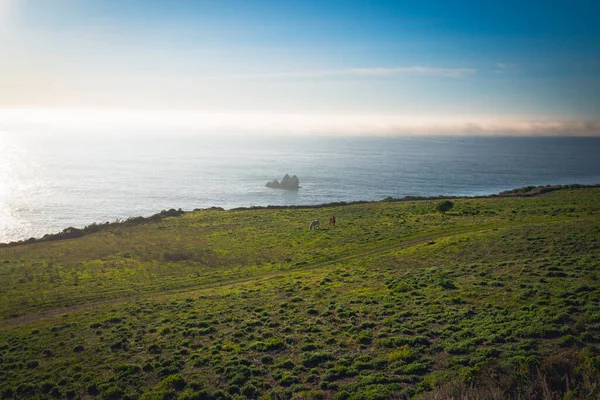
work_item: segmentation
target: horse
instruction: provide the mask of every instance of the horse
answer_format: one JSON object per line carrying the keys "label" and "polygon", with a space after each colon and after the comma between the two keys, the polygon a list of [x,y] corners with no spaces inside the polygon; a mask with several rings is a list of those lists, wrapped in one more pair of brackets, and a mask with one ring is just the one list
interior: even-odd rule
{"label": "horse", "polygon": [[313,230],[313,228],[315,229],[319,229],[319,220],[314,220],[310,223],[309,228],[309,230]]}

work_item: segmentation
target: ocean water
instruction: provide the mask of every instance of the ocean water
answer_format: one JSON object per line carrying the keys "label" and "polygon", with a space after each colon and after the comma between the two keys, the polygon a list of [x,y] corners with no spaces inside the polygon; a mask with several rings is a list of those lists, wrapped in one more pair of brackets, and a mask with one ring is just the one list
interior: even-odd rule
{"label": "ocean water", "polygon": [[[387,138],[359,137],[294,137],[220,136],[181,134],[59,134],[23,134],[0,132],[0,243],[58,232],[69,226],[82,227],[94,222],[112,221],[133,216],[147,216],[168,208],[192,209],[218,206],[226,208],[274,205],[305,205],[340,201],[373,200],[410,195],[484,195],[529,185],[581,183],[585,184],[600,183],[600,138],[525,138],[503,137],[486,138],[414,137]],[[285,173],[299,176],[301,189],[291,192],[265,188],[266,181],[282,178]]]}

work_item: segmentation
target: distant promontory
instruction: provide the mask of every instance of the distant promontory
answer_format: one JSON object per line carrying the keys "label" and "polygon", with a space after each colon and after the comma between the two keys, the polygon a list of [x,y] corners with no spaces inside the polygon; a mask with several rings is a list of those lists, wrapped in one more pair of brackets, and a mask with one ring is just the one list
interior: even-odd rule
{"label": "distant promontory", "polygon": [[299,184],[299,178],[295,175],[290,177],[287,173],[281,181],[275,180],[266,183],[266,187],[278,189],[292,190],[296,190],[300,187]]}

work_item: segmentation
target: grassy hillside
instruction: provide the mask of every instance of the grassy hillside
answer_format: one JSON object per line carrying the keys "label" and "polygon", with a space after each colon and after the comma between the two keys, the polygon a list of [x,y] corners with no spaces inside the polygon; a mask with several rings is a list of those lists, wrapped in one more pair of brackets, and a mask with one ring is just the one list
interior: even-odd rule
{"label": "grassy hillside", "polygon": [[[206,399],[229,398],[443,399],[455,395],[471,398],[598,398],[600,389],[600,188],[553,191],[536,197],[453,200],[455,207],[444,215],[436,210],[437,201],[380,202],[333,207],[219,211],[206,209],[135,226],[114,225],[83,237],[0,248],[0,398]],[[338,226],[309,232],[308,223],[317,217],[323,224],[335,214]]]}

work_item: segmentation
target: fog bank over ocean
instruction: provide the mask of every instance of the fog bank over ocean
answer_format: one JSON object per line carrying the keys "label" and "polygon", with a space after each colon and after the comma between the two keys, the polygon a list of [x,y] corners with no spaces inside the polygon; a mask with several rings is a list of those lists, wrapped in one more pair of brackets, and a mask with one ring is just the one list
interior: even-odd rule
{"label": "fog bank over ocean", "polygon": [[[528,185],[600,183],[600,138],[537,137],[412,137],[272,136],[161,134],[130,135],[114,133],[110,135],[83,132],[79,135],[41,134],[24,134],[0,132],[0,242],[37,237],[60,231],[69,226],[82,227],[94,222],[112,221],[138,215],[147,216],[167,208],[182,208],[186,210],[216,206],[227,208],[252,206],[317,204],[338,201],[373,200],[411,195],[485,195]],[[301,188],[296,193],[266,188],[265,182],[281,178],[287,173],[299,176]]]}
{"label": "fog bank over ocean", "polygon": [[362,136],[366,135],[389,136],[540,136],[600,137],[600,120],[596,118],[568,118],[557,116],[536,117],[492,115],[430,114],[396,114],[390,115],[351,113],[279,113],[257,112],[217,112],[174,110],[125,110],[67,109],[0,109],[0,131],[33,131],[39,134],[69,134],[77,136],[90,133],[125,132],[129,135],[155,133],[171,134],[176,131],[178,135],[186,133],[215,135],[241,133],[257,136],[272,135],[287,135]]}

